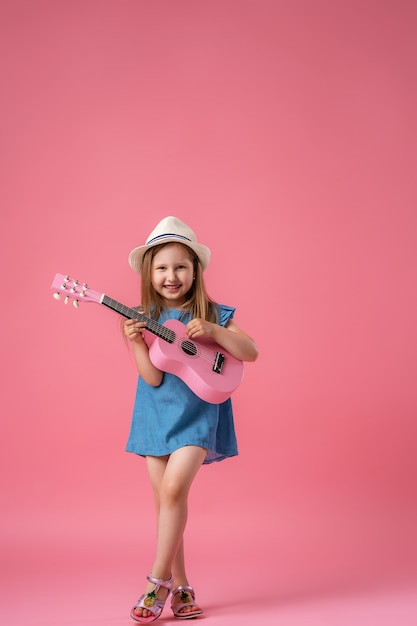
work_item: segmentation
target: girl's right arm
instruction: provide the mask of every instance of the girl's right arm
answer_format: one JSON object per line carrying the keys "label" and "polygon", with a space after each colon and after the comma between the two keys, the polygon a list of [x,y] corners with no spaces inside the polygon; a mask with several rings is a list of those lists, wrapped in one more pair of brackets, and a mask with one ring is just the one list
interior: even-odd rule
{"label": "girl's right arm", "polygon": [[161,384],[163,377],[163,372],[153,365],[149,357],[149,349],[143,337],[143,331],[146,325],[146,322],[140,322],[132,319],[126,321],[124,324],[124,334],[131,342],[133,348],[137,370],[140,375],[146,383],[152,386],[158,386]]}

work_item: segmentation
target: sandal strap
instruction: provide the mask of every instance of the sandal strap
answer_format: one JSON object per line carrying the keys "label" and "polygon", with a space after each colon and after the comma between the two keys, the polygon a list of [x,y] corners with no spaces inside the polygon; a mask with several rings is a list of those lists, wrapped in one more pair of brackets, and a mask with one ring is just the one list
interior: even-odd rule
{"label": "sandal strap", "polygon": [[195,599],[195,592],[192,586],[177,586],[176,588],[172,590],[172,597],[173,597],[177,594],[183,592],[183,591],[190,594],[192,597],[194,601]]}
{"label": "sandal strap", "polygon": [[[147,594],[143,594],[139,599],[135,606],[132,609],[130,614],[133,619],[140,622],[147,621],[145,622],[152,621],[160,616],[173,585],[173,578],[172,574],[169,580],[158,579],[149,574],[147,578],[149,582],[155,585],[155,589],[151,592]],[[145,618],[134,615],[134,609],[139,608],[145,609],[151,613],[154,617],[152,618]],[[156,595],[161,587],[167,588],[168,592],[167,598],[163,600],[157,598]],[[151,603],[147,602],[151,598]]]}
{"label": "sandal strap", "polygon": [[172,574],[169,580],[166,580],[160,579],[153,577],[150,573],[147,577],[147,580],[153,584],[155,584],[156,588],[155,591],[157,592],[161,586],[162,587],[163,587],[170,591],[172,590],[173,582],[173,578]]}
{"label": "sandal strap", "polygon": [[[187,585],[188,586],[178,586],[172,591],[171,608],[176,618],[185,620],[186,619],[191,619],[204,613],[195,601],[195,593],[193,588]],[[193,608],[194,606],[197,610],[183,613],[181,609],[188,608]],[[175,600],[175,597],[180,594],[179,599]]]}

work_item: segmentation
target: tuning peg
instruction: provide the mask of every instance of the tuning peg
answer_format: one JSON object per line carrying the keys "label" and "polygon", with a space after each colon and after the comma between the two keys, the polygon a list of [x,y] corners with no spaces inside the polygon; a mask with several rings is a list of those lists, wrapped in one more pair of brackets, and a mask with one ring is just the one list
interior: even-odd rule
{"label": "tuning peg", "polygon": [[76,308],[79,308],[79,302],[78,300],[74,300],[73,302],[73,306]]}
{"label": "tuning peg", "polygon": [[69,298],[70,297],[66,296],[64,302],[66,304],[68,304],[69,300]]}

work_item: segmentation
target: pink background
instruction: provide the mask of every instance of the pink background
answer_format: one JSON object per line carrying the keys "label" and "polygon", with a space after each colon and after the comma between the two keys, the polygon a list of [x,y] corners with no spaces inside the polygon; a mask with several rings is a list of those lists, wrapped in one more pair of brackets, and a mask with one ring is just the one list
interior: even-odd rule
{"label": "pink background", "polygon": [[173,214],[188,222],[213,252],[206,276],[209,292],[219,301],[237,306],[236,322],[257,339],[260,359],[245,366],[245,379],[234,398],[240,457],[202,470],[192,491],[188,541],[190,578],[212,624],[247,623],[273,616],[281,625],[416,623],[416,434],[416,114],[417,4],[407,0],[337,2],[333,0],[15,0],[1,3],[0,34],[2,77],[1,151],[2,263],[2,359],[1,512],[2,624],[128,624],[130,605],[140,594],[154,552],[153,507],[143,461],[124,452],[137,377],[114,314],[92,304],[76,310],[54,302],[49,287],[56,272],[68,273],[128,305],[138,304],[139,280],[127,265],[127,256],[164,215]]}

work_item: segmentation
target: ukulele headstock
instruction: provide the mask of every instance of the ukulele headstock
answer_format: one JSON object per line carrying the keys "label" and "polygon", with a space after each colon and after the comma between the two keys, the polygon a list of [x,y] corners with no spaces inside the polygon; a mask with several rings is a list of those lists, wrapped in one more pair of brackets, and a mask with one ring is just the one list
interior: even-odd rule
{"label": "ukulele headstock", "polygon": [[68,275],[56,274],[53,282],[51,288],[54,292],[53,297],[57,300],[61,300],[63,297],[65,305],[72,299],[74,307],[78,308],[80,302],[91,302],[100,303],[104,294],[102,294],[89,288],[86,283],[81,283],[77,280],[72,278]]}

